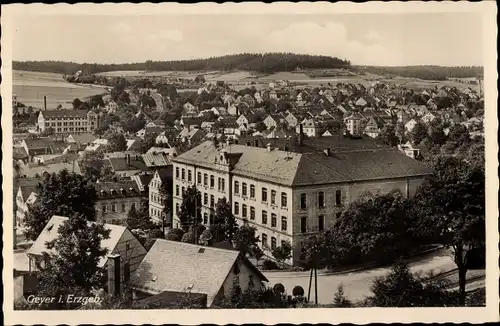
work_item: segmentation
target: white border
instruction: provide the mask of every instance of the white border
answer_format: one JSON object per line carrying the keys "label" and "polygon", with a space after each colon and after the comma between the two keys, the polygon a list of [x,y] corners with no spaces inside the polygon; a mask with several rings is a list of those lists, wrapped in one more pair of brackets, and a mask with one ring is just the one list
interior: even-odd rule
{"label": "white border", "polygon": [[[498,145],[496,141],[497,129],[497,94],[496,39],[497,35],[496,16],[496,3],[487,1],[478,3],[458,2],[414,2],[324,3],[299,3],[295,4],[282,2],[269,4],[255,3],[229,3],[223,4],[205,3],[193,5],[167,4],[58,4],[54,5],[34,4],[26,5],[22,4],[2,5],[1,23],[2,27],[2,83],[1,87],[2,99],[3,166],[3,210],[8,217],[12,210],[12,163],[12,125],[10,118],[12,113],[11,100],[12,93],[11,50],[12,38],[11,21],[18,15],[127,15],[230,14],[323,14],[396,13],[477,12],[483,16],[484,45],[485,125],[486,140],[487,252],[486,294],[487,308],[368,308],[346,309],[297,309],[277,310],[193,310],[95,311],[48,312],[44,311],[13,311],[13,300],[12,271],[13,257],[12,234],[4,231],[3,240],[4,269],[3,273],[4,289],[4,315],[6,324],[67,324],[84,323],[103,324],[107,323],[154,324],[169,323],[173,324],[194,325],[205,323],[225,324],[260,323],[266,324],[287,323],[330,323],[347,322],[359,324],[378,322],[481,322],[499,321],[498,306],[498,202],[497,193],[498,189],[497,162]],[[3,230],[12,230],[13,222],[11,217],[3,220]],[[24,21],[29,24],[29,18]]]}

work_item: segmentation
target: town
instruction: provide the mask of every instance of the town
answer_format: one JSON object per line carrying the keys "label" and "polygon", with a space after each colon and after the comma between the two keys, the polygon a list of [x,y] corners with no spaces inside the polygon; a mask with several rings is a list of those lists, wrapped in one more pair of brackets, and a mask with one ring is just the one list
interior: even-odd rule
{"label": "town", "polygon": [[[19,96],[13,96],[13,138],[15,285],[16,309],[93,309],[254,308],[484,305],[485,182],[484,177],[484,87],[481,75],[430,82],[414,78],[400,83],[395,76],[376,75],[348,68],[331,69],[340,80],[310,84],[287,78],[304,70],[233,82],[200,70],[189,78],[179,74],[156,74],[147,70],[141,74],[108,76],[91,72],[86,67],[66,75],[64,83],[93,85],[103,93],[57,104],[46,94],[41,105],[25,105]],[[26,298],[62,296],[103,298],[93,303],[59,300],[35,304]],[[398,277],[412,284],[405,291],[389,288],[400,283]],[[416,275],[421,270],[435,275]],[[343,75],[356,77],[342,82]]]}

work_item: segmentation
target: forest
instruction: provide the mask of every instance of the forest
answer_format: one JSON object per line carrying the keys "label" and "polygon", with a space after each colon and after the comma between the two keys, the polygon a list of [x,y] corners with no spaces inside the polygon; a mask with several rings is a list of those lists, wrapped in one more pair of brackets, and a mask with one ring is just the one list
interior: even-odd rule
{"label": "forest", "polygon": [[359,66],[351,67],[352,70],[359,72],[370,73],[380,75],[390,75],[428,80],[445,80],[448,78],[467,78],[483,76],[483,67],[477,66],[453,66],[449,67],[443,66],[434,66],[431,65],[427,66],[396,66],[392,67],[364,66]]}
{"label": "forest", "polygon": [[298,69],[344,68],[350,67],[350,62],[336,57],[312,55],[304,55],[289,53],[274,53],[258,54],[247,53],[243,54],[228,55],[203,59],[168,61],[147,61],[143,63],[109,64],[92,64],[86,63],[80,64],[72,62],[54,61],[37,61],[13,62],[13,70],[19,70],[68,74],[73,74],[80,69],[84,75],[112,71],[128,71],[132,70],[151,71],[201,71],[216,70],[220,71],[243,70],[247,70],[268,73],[283,71],[292,71]]}

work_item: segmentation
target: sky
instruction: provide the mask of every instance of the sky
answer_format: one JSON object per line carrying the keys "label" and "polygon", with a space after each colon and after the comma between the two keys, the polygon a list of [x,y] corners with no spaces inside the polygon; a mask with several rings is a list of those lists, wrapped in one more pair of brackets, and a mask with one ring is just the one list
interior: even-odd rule
{"label": "sky", "polygon": [[380,14],[298,15],[294,14],[250,15],[117,15],[113,16],[81,15],[37,15],[24,19],[16,19],[13,28],[12,59],[17,61],[36,60],[56,60],[93,63],[120,63],[201,58],[247,52],[257,53],[272,52],[291,52],[303,54],[328,55],[350,60],[353,65],[397,66],[402,65],[483,65],[482,17],[476,13],[431,13],[401,14]]}

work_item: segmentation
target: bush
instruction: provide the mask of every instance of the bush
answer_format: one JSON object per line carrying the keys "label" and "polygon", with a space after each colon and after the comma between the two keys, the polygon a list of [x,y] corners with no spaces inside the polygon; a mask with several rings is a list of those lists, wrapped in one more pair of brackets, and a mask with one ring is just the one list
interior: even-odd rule
{"label": "bush", "polygon": [[305,293],[304,289],[300,286],[295,286],[292,291],[292,295],[297,297],[298,296],[303,297]]}
{"label": "bush", "polygon": [[154,239],[160,238],[163,239],[164,237],[162,230],[158,229],[151,229],[148,233],[148,237]]}
{"label": "bush", "polygon": [[176,228],[169,230],[166,235],[166,240],[175,241],[181,241],[183,234],[184,236],[184,231],[181,229]]}
{"label": "bush", "polygon": [[262,269],[267,270],[275,270],[279,269],[277,264],[274,261],[267,259],[263,261],[262,265]]}
{"label": "bush", "polygon": [[336,307],[341,307],[345,308],[348,307],[352,307],[352,305],[351,301],[346,298],[343,288],[343,286],[344,285],[340,284],[337,289],[337,291],[335,294],[333,302],[335,308]]}
{"label": "bush", "polygon": [[283,284],[279,283],[278,283],[273,286],[273,292],[277,294],[279,293],[280,294],[284,294],[285,292],[285,288]]}

